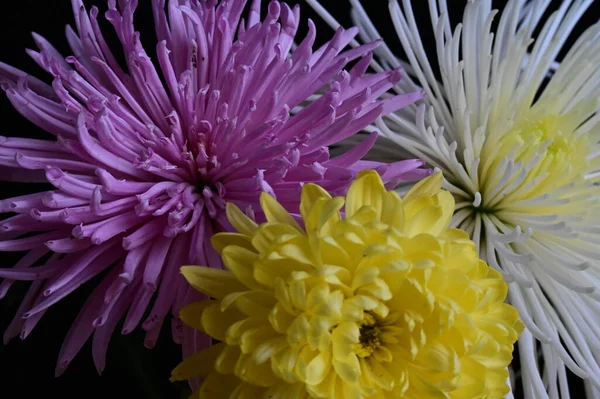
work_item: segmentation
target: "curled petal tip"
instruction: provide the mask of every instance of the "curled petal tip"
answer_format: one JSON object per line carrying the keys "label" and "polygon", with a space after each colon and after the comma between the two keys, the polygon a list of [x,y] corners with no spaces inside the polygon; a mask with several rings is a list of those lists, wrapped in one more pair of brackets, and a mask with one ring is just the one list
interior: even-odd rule
{"label": "curled petal tip", "polygon": [[63,375],[70,363],[70,360],[62,359],[64,360],[59,360],[59,361],[55,369],[55,378],[57,378]]}

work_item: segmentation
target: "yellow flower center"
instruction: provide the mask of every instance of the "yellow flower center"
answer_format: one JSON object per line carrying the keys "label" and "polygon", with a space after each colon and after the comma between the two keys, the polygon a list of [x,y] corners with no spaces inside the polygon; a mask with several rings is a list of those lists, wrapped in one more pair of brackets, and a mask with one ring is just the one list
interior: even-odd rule
{"label": "yellow flower center", "polygon": [[365,313],[365,321],[360,325],[359,332],[359,342],[356,346],[356,352],[357,356],[364,358],[371,356],[376,349],[378,349],[381,344],[379,337],[380,333],[380,328],[378,322],[373,315],[369,313]]}
{"label": "yellow flower center", "polygon": [[[576,115],[568,113],[561,115],[553,114],[528,118],[516,122],[510,130],[498,135],[493,134],[484,146],[481,158],[484,162],[480,166],[482,201],[477,210],[484,213],[494,213],[504,210],[518,211],[522,205],[530,205],[532,200],[549,193],[554,193],[566,185],[583,183],[585,173],[590,167],[588,159],[589,145],[587,134],[575,134],[580,118]],[[535,213],[564,213],[566,209],[559,210],[554,202],[551,206],[545,205],[536,209]],[[558,193],[554,199],[560,200],[564,198],[564,194]]]}

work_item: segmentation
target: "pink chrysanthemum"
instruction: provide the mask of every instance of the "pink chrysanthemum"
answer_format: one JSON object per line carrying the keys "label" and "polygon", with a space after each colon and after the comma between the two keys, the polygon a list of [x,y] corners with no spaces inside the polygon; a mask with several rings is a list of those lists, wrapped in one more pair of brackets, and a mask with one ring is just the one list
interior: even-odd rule
{"label": "pink chrysanthemum", "polygon": [[[309,35],[290,53],[299,21],[299,9],[274,1],[269,4],[267,17],[260,23],[260,0],[253,1],[246,22],[240,20],[246,1],[184,0],[152,0],[156,29],[158,67],[153,64],[142,46],[132,21],[137,0],[109,0],[106,17],[116,30],[126,57],[126,69],[118,65],[99,28],[95,6],[88,15],[81,0],[72,0],[77,30],[67,29],[67,37],[74,55],[64,59],[43,37],[34,36],[40,52],[28,51],[35,61],[54,77],[51,86],[4,64],[0,64],[2,85],[15,109],[56,138],[49,140],[0,137],[0,165],[11,170],[41,170],[56,189],[1,201],[0,211],[18,214],[1,222],[0,251],[29,251],[13,269],[0,269],[0,298],[15,280],[33,280],[32,286],[4,336],[5,341],[19,334],[26,337],[48,308],[100,273],[108,273],[83,307],[63,344],[56,371],[60,374],[93,333],[93,361],[100,372],[104,367],[107,344],[119,320],[125,317],[123,334],[133,331],[152,302],[152,307],[142,326],[147,332],[145,346],[152,347],[167,314],[196,299],[179,273],[181,264],[207,264],[218,268],[221,264],[209,241],[214,232],[229,229],[223,205],[229,200],[250,213],[258,207],[259,192],[267,191],[292,212],[297,212],[302,183],[315,182],[335,195],[342,195],[360,170],[374,167],[390,187],[402,180],[420,178],[427,174],[416,160],[387,165],[359,160],[376,140],[374,134],[350,152],[331,160],[326,147],[360,131],[380,116],[406,106],[421,97],[419,93],[376,100],[400,79],[399,71],[365,75],[376,42],[340,53],[357,33],[357,29],[338,30],[331,41],[312,53],[316,27],[309,21]],[[202,342],[173,318],[174,341],[184,343],[184,354],[195,352]],[[300,104],[326,85],[325,94],[302,109]],[[360,59],[350,71],[341,70],[352,60]]]}

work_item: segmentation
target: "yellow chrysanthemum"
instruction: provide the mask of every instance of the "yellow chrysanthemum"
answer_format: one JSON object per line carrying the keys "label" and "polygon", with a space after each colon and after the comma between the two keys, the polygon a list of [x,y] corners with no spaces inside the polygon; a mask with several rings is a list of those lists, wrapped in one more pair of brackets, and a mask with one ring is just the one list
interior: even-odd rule
{"label": "yellow chrysanthemum", "polygon": [[448,228],[454,209],[453,195],[441,190],[442,176],[438,173],[418,183],[402,200],[395,192],[386,191],[378,174],[367,170],[352,184],[346,198],[332,197],[319,186],[308,184],[302,190],[301,214],[304,228],[274,199],[265,192],[260,201],[268,222],[258,226],[233,205],[227,207],[229,220],[239,233],[217,234],[212,242],[229,270],[184,266],[181,271],[193,287],[214,299],[194,303],[181,310],[180,317],[186,323],[222,342],[185,360],[173,372],[173,380],[207,377],[195,397],[208,399],[229,398],[503,398],[509,391],[506,382],[514,344],[522,327],[515,309],[504,303],[508,288],[500,275],[478,258],[474,244],[462,230]]}

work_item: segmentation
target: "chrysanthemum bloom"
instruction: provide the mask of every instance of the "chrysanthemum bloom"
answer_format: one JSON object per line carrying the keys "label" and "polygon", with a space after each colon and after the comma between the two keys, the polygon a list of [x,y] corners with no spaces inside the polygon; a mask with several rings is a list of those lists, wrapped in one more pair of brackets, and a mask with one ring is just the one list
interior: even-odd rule
{"label": "chrysanthemum bloom", "polygon": [[[358,161],[374,142],[373,136],[345,155],[330,160],[327,146],[351,135],[373,122],[375,118],[418,100],[420,92],[378,101],[378,97],[400,79],[398,71],[364,76],[377,42],[340,53],[358,31],[338,29],[332,40],[313,53],[314,25],[309,22],[309,34],[290,55],[290,51],[299,21],[299,9],[271,1],[265,21],[259,21],[261,1],[253,1],[245,23],[240,20],[246,0],[220,2],[179,0],[152,2],[158,39],[156,47],[158,67],[150,61],[133,26],[134,0],[108,1],[106,17],[115,28],[126,57],[126,69],[118,65],[99,28],[95,6],[88,14],[79,0],[73,0],[77,32],[67,28],[67,37],[74,55],[64,58],[42,37],[34,35],[39,51],[28,52],[54,79],[51,86],[4,64],[0,65],[2,85],[15,108],[31,121],[55,136],[51,141],[1,137],[0,162],[6,169],[40,169],[55,190],[0,201],[0,211],[18,214],[1,222],[1,251],[29,251],[13,269],[0,269],[0,297],[16,279],[34,281],[5,337],[27,336],[48,308],[100,273],[108,273],[83,307],[59,354],[57,370],[60,374],[93,333],[93,355],[97,368],[102,371],[108,341],[119,320],[124,317],[123,334],[133,330],[153,303],[142,326],[147,332],[146,345],[152,347],[166,315],[197,297],[179,274],[181,264],[198,263],[219,267],[221,262],[209,243],[213,232],[230,228],[225,215],[225,201],[231,201],[249,212],[258,205],[259,192],[271,192],[288,210],[297,212],[302,183],[316,182],[335,193],[343,194],[359,170],[375,167],[389,185],[428,174],[417,160],[387,165]],[[192,333],[182,333],[181,324],[174,320],[174,340],[190,343],[184,351],[195,351]],[[301,110],[290,111],[326,84],[325,95]],[[353,59],[359,62],[348,72],[341,69]]]}
{"label": "chrysanthemum bloom", "polygon": [[318,185],[308,184],[303,188],[301,205],[302,227],[270,194],[262,193],[260,201],[268,222],[257,225],[233,204],[227,204],[227,216],[239,233],[216,234],[212,241],[228,270],[191,266],[182,267],[182,273],[194,288],[213,299],[192,303],[181,310],[182,321],[222,342],[185,360],[173,372],[173,379],[206,376],[196,398],[414,398],[503,398],[509,390],[506,382],[514,344],[522,327],[516,309],[504,302],[508,288],[501,275],[478,258],[475,246],[464,231],[448,228],[455,204],[451,193],[441,190],[442,176],[438,173],[415,185],[402,200],[395,192],[386,190],[380,177],[373,171],[363,171],[349,189],[346,197],[332,197]]}
{"label": "chrysanthemum bloom", "polygon": [[[392,150],[371,154],[377,158],[400,159],[407,153],[421,157],[444,172],[444,186],[456,197],[457,207],[452,224],[467,231],[476,244],[481,256],[510,282],[509,300],[519,311],[528,329],[519,340],[519,348],[525,397],[534,399],[568,397],[566,366],[578,376],[585,378],[589,397],[600,398],[600,218],[600,107],[600,27],[597,23],[582,34],[558,65],[555,61],[573,28],[592,1],[564,1],[545,23],[542,18],[550,1],[508,1],[494,33],[491,28],[496,11],[491,9],[491,1],[479,0],[467,3],[461,26],[451,30],[446,1],[430,0],[429,5],[442,81],[438,82],[421,42],[419,32],[410,2],[389,1],[391,16],[416,80],[425,89],[427,105],[408,113],[397,112],[378,123],[386,138],[384,146]],[[352,1],[355,22],[371,35],[377,32],[358,1]],[[383,65],[398,66],[399,62],[387,49],[378,53]],[[534,42],[533,32],[539,32]]]}

